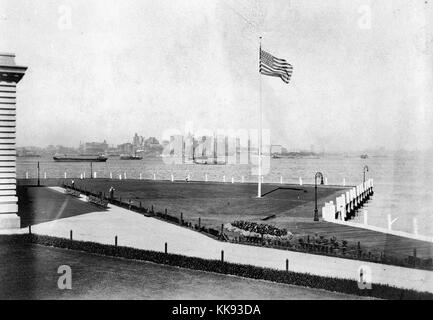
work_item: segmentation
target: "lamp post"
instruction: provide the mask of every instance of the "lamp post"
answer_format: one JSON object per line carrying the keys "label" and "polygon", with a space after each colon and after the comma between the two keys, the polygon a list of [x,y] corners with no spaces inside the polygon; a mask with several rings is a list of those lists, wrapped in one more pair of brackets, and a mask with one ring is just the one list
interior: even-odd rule
{"label": "lamp post", "polygon": [[37,185],[39,188],[40,184],[40,164],[41,163],[37,162]]}
{"label": "lamp post", "polygon": [[364,184],[366,180],[366,172],[369,172],[369,169],[367,165],[365,165],[363,169],[363,180]]}
{"label": "lamp post", "polygon": [[319,221],[318,213],[317,202],[317,179],[319,178],[321,179],[321,183],[323,186],[324,182],[323,179],[323,174],[321,172],[317,172],[315,175],[315,204],[314,217],[314,221]]}

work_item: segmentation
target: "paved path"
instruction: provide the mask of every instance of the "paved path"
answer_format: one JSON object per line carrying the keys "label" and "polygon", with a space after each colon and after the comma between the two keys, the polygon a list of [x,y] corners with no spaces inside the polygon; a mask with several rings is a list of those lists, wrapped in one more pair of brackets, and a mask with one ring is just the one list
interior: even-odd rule
{"label": "paved path", "polygon": [[[74,240],[92,241],[105,244],[114,244],[114,236],[118,235],[118,245],[157,251],[164,251],[164,243],[168,242],[168,252],[208,259],[220,259],[221,250],[224,250],[225,261],[284,270],[286,258],[289,258],[290,271],[350,279],[357,279],[358,269],[362,266],[371,268],[373,285],[379,283],[421,291],[433,292],[433,272],[352,260],[258,247],[219,242],[197,232],[152,218],[115,206],[111,206],[107,212],[95,212],[39,224],[32,227],[33,233],[58,237],[69,238],[69,231],[73,230]],[[53,187],[52,191],[63,192],[63,188]],[[21,232],[26,232],[22,228]]]}

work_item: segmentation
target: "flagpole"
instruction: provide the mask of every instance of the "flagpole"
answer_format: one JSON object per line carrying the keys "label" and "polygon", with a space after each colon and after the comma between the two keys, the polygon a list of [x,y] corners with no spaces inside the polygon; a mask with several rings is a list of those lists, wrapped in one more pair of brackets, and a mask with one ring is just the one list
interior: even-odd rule
{"label": "flagpole", "polygon": [[[258,198],[261,198],[262,192],[261,193],[262,175],[262,76],[260,70],[259,71],[259,104],[259,133],[258,160]],[[261,49],[261,42],[262,38],[260,35],[259,40],[259,67],[260,69]]]}

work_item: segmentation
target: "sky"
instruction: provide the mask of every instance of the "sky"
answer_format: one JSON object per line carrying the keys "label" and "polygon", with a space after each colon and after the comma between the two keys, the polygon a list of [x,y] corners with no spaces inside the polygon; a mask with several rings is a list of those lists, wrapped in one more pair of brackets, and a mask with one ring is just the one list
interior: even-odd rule
{"label": "sky", "polygon": [[[312,0],[238,0],[209,1],[205,0],[172,1],[162,0],[72,0],[0,0],[0,52],[16,53],[16,63],[30,67],[18,87],[17,112],[17,146],[56,144],[77,147],[80,141],[106,141],[113,145],[131,140],[134,134],[160,137],[168,130],[189,128],[214,130],[221,129],[256,129],[258,125],[259,105],[262,100],[263,127],[270,130],[272,144],[281,144],[291,149],[308,149],[345,151],[377,148],[419,150],[432,148],[433,134],[433,0],[382,0],[378,1]],[[287,85],[277,78],[260,76],[258,72],[258,52],[260,35],[265,50],[291,63],[294,68],[291,84]]]}

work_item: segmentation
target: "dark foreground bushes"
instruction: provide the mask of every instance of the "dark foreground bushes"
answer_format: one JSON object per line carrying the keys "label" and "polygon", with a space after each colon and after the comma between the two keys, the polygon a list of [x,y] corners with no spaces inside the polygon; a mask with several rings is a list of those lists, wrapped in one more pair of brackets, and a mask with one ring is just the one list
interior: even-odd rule
{"label": "dark foreground bushes", "polygon": [[371,290],[360,290],[356,281],[311,275],[299,273],[275,270],[248,265],[237,264],[185,256],[118,246],[100,244],[91,242],[73,241],[67,239],[29,234],[23,235],[0,236],[0,242],[31,244],[36,244],[80,251],[108,256],[147,261],[162,264],[187,268],[191,269],[239,276],[249,278],[266,280],[270,281],[338,292],[362,296],[368,296],[386,299],[433,299],[433,294],[424,292],[418,292],[411,290],[401,289],[379,284],[373,284]]}

